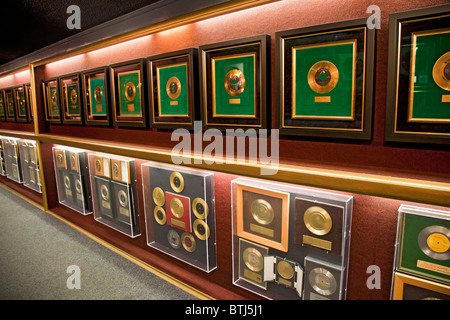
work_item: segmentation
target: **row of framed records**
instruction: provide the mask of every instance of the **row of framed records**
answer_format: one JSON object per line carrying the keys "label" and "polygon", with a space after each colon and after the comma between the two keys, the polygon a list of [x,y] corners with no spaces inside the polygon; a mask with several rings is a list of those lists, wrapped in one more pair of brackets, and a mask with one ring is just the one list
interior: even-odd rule
{"label": "row of framed records", "polygon": [[437,210],[407,205],[402,205],[399,209],[398,215],[397,238],[396,243],[391,295],[392,299],[407,300],[430,299],[450,300],[450,211]]}
{"label": "row of framed records", "polygon": [[[46,121],[53,123],[147,127],[149,121],[151,127],[173,129],[182,127],[192,129],[195,120],[202,120],[203,128],[271,128],[271,96],[270,35],[260,35],[210,44],[119,63],[44,80],[42,84]],[[275,32],[276,126],[282,135],[292,135],[370,140],[372,136],[372,117],[375,57],[375,29],[367,28],[367,18]],[[388,82],[385,140],[392,141],[435,143],[450,143],[450,28],[448,16],[450,4],[391,14],[389,25]],[[6,107],[14,101],[12,89],[5,91]],[[23,119],[21,107],[17,107],[17,119]],[[8,120],[13,108],[8,107],[4,120]],[[0,118],[5,115],[0,103]]]}
{"label": "row of framed records", "polygon": [[7,137],[0,137],[0,159],[1,163],[0,168],[0,175],[5,176],[9,179],[21,184],[39,193],[42,193],[42,187],[40,173],[40,167],[37,153],[36,142],[31,140]]}
{"label": "row of framed records", "polygon": [[[345,299],[349,249],[352,197],[318,190],[307,189],[300,186],[265,182],[260,180],[239,178],[232,181],[233,269],[233,284],[270,299]],[[217,268],[216,253],[216,222],[213,172],[150,161],[141,164],[142,189],[145,219],[145,229],[141,224],[135,163],[134,159],[54,145],[53,150],[56,183],[60,203],[84,215],[93,214],[95,220],[132,238],[145,234],[147,245],[208,273]]]}

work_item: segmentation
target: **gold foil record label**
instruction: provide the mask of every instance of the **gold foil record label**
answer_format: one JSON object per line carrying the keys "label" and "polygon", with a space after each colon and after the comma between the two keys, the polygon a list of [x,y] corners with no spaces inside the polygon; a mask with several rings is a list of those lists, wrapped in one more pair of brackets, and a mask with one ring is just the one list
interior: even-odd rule
{"label": "gold foil record label", "polygon": [[172,174],[170,176],[170,184],[173,190],[178,193],[182,192],[184,188],[184,179],[182,175],[178,172],[172,172]]}
{"label": "gold foil record label", "polygon": [[168,95],[171,99],[177,99],[179,96],[181,92],[181,85],[180,80],[176,77],[174,76],[169,78],[166,84],[166,91]]}
{"label": "gold foil record label", "polygon": [[263,256],[260,251],[255,248],[251,247],[247,248],[243,251],[243,260],[248,269],[252,270],[250,271],[258,272],[262,270],[264,266],[264,260]]}
{"label": "gold foil record label", "polygon": [[159,206],[163,206],[165,203],[165,195],[163,190],[159,187],[155,187],[152,193],[153,200],[156,205]]}
{"label": "gold foil record label", "polygon": [[335,278],[331,272],[324,268],[315,268],[310,271],[308,278],[310,284],[313,289],[319,294],[327,296],[332,294],[336,291],[337,287],[337,283]]}
{"label": "gold foil record label", "polygon": [[331,230],[332,226],[332,220],[330,216],[326,210],[320,207],[316,206],[312,206],[305,211],[304,216],[304,221],[305,225],[309,231],[316,235],[322,236],[327,234]]}
{"label": "gold foil record label", "polygon": [[293,278],[293,277],[295,273],[293,266],[288,262],[284,260],[282,260],[278,262],[277,267],[277,271],[279,275],[285,279],[289,280],[289,279]]}
{"label": "gold foil record label", "polygon": [[244,75],[241,71],[237,69],[232,69],[234,70],[229,71],[225,77],[224,86],[227,93],[232,96],[237,96],[241,94],[244,90],[245,88],[245,79]]}
{"label": "gold foil record label", "polygon": [[435,226],[429,226],[421,230],[418,236],[418,244],[423,253],[428,256],[434,259],[443,261],[446,260],[450,260],[450,229],[443,226],[433,225]]}
{"label": "gold foil record label", "polygon": [[195,216],[199,219],[206,219],[209,213],[209,209],[208,206],[205,201],[201,198],[195,198],[192,203],[192,210]]}
{"label": "gold foil record label", "polygon": [[132,101],[135,99],[136,95],[136,89],[135,85],[131,82],[128,82],[125,86],[125,97],[126,97],[128,101]]}
{"label": "gold foil record label", "polygon": [[194,237],[189,233],[185,232],[181,235],[181,239],[183,247],[186,251],[190,252],[194,252],[196,248],[196,242]]}
{"label": "gold foil record label", "polygon": [[166,222],[166,218],[167,220],[166,214],[163,208],[159,206],[156,206],[154,209],[154,217],[157,223],[161,225],[164,225]]}
{"label": "gold foil record label", "polygon": [[450,91],[450,51],[441,56],[435,63],[432,72],[435,83],[441,88],[447,91]]}
{"label": "gold foil record label", "polygon": [[95,90],[94,91],[94,98],[97,103],[100,103],[102,100],[103,96],[103,92],[101,87],[100,86],[96,86]]}
{"label": "gold foil record label", "polygon": [[205,240],[209,238],[210,232],[209,227],[206,222],[200,219],[196,219],[194,222],[193,226],[195,235],[201,240]]}
{"label": "gold foil record label", "polygon": [[337,68],[334,64],[329,61],[319,61],[312,66],[308,73],[307,79],[308,83],[312,90],[318,93],[327,93],[334,89],[338,82],[339,78],[339,73]]}
{"label": "gold foil record label", "polygon": [[252,202],[251,207],[251,213],[253,217],[259,224],[266,225],[270,224],[273,221],[274,217],[274,211],[270,203],[265,200],[261,199],[257,199]]}

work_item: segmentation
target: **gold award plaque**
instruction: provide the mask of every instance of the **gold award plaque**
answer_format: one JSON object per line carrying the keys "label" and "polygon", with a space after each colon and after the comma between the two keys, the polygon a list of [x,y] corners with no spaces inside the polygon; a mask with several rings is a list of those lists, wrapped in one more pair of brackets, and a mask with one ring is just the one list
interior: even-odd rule
{"label": "gold award plaque", "polygon": [[339,78],[339,73],[337,68],[334,64],[329,61],[319,61],[313,65],[309,71],[308,76],[308,83],[312,90],[318,93],[327,93],[334,89],[338,82]]}
{"label": "gold award plaque", "polygon": [[181,92],[181,85],[180,81],[177,77],[173,76],[169,78],[166,84],[166,91],[168,95],[171,99],[177,99],[179,96]]}
{"label": "gold award plaque", "polygon": [[180,199],[176,198],[172,198],[170,202],[170,209],[173,215],[177,218],[181,218],[184,214],[184,208],[183,204]]}
{"label": "gold award plaque", "polygon": [[252,202],[251,208],[251,212],[254,219],[259,223],[263,225],[267,225],[271,223],[273,221],[274,217],[274,212],[272,207],[268,201],[261,199],[257,199]]}

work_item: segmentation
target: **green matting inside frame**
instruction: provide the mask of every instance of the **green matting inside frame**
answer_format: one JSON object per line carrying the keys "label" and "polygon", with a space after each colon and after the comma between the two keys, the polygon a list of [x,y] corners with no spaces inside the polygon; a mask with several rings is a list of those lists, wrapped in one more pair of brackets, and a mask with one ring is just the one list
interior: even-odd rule
{"label": "green matting inside frame", "polygon": [[[159,116],[189,116],[188,101],[189,101],[188,92],[187,63],[182,63],[184,64],[157,68],[158,82],[159,87],[158,90]],[[173,100],[168,94],[166,88],[168,82],[172,77],[176,77],[178,79],[180,87],[180,94]]]}

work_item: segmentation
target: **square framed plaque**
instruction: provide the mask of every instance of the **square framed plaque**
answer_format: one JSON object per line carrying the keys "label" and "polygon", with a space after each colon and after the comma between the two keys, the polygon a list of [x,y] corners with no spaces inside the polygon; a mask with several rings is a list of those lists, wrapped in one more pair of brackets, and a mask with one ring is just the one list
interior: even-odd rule
{"label": "square framed plaque", "polygon": [[0,90],[0,121],[6,121],[6,109],[4,95],[4,91],[2,90]]}
{"label": "square framed plaque", "polygon": [[389,22],[389,45],[386,112],[385,140],[396,142],[450,144],[450,4],[390,14]]}
{"label": "square framed plaque", "polygon": [[396,270],[443,283],[450,284],[450,212],[406,205],[402,205],[399,209],[395,263]]}
{"label": "square framed plaque", "polygon": [[268,90],[268,82],[270,78],[270,68],[268,64],[270,60],[270,35],[260,35],[251,37],[205,45],[199,48],[201,96],[201,103],[203,122],[203,128],[215,127],[221,129],[243,127],[268,128],[270,115],[270,90]]}
{"label": "square framed plaque", "polygon": [[11,122],[16,122],[16,114],[14,100],[14,95],[13,88],[8,88],[3,90],[3,92],[5,111],[6,121]]}
{"label": "square framed plaque", "polygon": [[14,103],[16,117],[16,121],[19,122],[29,122],[28,108],[27,103],[26,97],[26,93],[24,85],[13,87]]}
{"label": "square framed plaque", "polygon": [[61,114],[60,99],[60,95],[58,81],[58,77],[49,79],[42,81],[43,97],[44,102],[45,118],[46,122],[51,123],[57,124],[61,124],[62,120]]}
{"label": "square framed plaque", "polygon": [[391,300],[450,300],[450,286],[423,279],[406,274],[394,272],[393,286],[391,296]]}
{"label": "square framed plaque", "polygon": [[110,98],[109,85],[110,85],[109,78],[109,67],[104,66],[102,67],[83,71],[81,74],[81,82],[82,86],[85,123],[89,125],[102,126],[111,126],[111,120]]}
{"label": "square framed plaque", "polygon": [[111,85],[113,93],[113,125],[121,127],[134,127],[147,128],[147,111],[145,105],[146,101],[145,96],[146,91],[145,89],[146,67],[145,69],[146,59],[136,59],[116,64],[110,66],[111,78]]}
{"label": "square framed plaque", "polygon": [[65,125],[66,124],[82,125],[84,119],[83,115],[83,111],[84,111],[82,102],[83,102],[81,91],[80,73],[73,73],[59,77],[59,89],[61,93],[61,99],[62,121]]}
{"label": "square framed plaque", "polygon": [[279,109],[277,113],[277,123],[281,134],[316,137],[370,140],[372,133],[372,113],[375,38],[375,29],[367,29],[366,19],[356,19],[352,20],[283,31],[276,32],[276,78]]}
{"label": "square framed plaque", "polygon": [[149,98],[149,105],[151,109],[150,116],[150,123],[152,127],[173,129],[178,128],[194,129],[194,121],[199,119],[198,96],[197,88],[198,72],[198,57],[196,48],[190,48],[188,49],[147,57]]}

